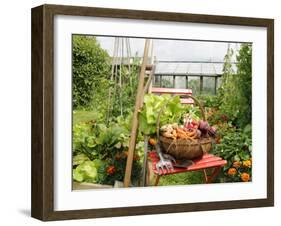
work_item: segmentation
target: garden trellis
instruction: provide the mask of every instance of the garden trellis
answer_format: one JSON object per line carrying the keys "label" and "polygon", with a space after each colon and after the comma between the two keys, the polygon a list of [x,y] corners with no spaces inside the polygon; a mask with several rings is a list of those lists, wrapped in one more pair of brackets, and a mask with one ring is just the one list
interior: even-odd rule
{"label": "garden trellis", "polygon": [[132,85],[131,70],[131,66],[132,62],[130,42],[129,38],[122,38],[116,37],[118,38],[115,38],[113,50],[113,55],[111,59],[111,73],[110,80],[114,85],[114,87],[110,86],[108,96],[108,105],[107,120],[108,120],[111,114],[113,106],[110,104],[112,100],[117,94],[117,85],[119,89],[119,95],[120,113],[122,117],[123,115],[123,110],[122,91],[122,87],[124,82],[123,79],[124,75],[123,74],[123,67],[126,67],[128,69],[127,71],[129,79],[129,83],[131,88],[131,92],[133,92]]}

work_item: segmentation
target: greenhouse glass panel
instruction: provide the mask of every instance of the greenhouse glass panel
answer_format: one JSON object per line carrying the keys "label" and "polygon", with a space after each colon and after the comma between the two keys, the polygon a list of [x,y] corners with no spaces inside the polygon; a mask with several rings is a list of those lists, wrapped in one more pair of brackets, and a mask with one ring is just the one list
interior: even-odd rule
{"label": "greenhouse glass panel", "polygon": [[175,79],[175,88],[181,89],[185,89],[186,87],[186,77],[184,76],[176,76]]}
{"label": "greenhouse glass panel", "polygon": [[197,77],[193,76],[189,76],[188,79],[188,88],[192,89],[192,94],[195,95],[199,95],[200,93],[200,77],[198,76],[199,77],[195,76]]}
{"label": "greenhouse glass panel", "polygon": [[173,76],[162,76],[161,87],[166,88],[172,88],[174,87],[173,80]]}
{"label": "greenhouse glass panel", "polygon": [[204,77],[203,80],[203,88],[202,92],[203,94],[207,94],[214,95],[215,93],[215,77]]}

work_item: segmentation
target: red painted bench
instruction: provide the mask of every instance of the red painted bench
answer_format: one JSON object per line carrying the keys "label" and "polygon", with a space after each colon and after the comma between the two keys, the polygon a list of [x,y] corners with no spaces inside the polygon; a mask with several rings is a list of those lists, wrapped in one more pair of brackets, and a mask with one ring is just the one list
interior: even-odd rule
{"label": "red painted bench", "polygon": [[[223,167],[227,162],[228,161],[222,159],[222,158],[215,156],[211,154],[204,154],[202,158],[195,159],[193,160],[194,164],[188,167],[184,168],[178,168],[174,167],[174,171],[173,172],[169,172],[165,169],[164,168],[164,173],[159,174],[156,168],[156,165],[159,160],[158,154],[154,151],[152,151],[147,154],[149,158],[152,163],[152,170],[155,175],[156,175],[156,179],[154,185],[157,186],[159,182],[161,176],[169,175],[174,174],[192,171],[196,171],[201,170],[202,172],[203,170],[205,183],[209,183],[213,181],[213,180],[217,175],[220,171],[221,167]],[[207,168],[212,168],[213,170],[210,175],[207,175],[206,169],[209,169]]]}
{"label": "red painted bench", "polygon": [[[159,95],[163,94],[180,95],[192,95],[192,90],[190,89],[182,89],[168,88],[164,88],[152,87],[151,91],[153,94],[157,94]],[[189,98],[181,98],[181,103],[184,104],[192,104],[194,103],[193,99]]]}

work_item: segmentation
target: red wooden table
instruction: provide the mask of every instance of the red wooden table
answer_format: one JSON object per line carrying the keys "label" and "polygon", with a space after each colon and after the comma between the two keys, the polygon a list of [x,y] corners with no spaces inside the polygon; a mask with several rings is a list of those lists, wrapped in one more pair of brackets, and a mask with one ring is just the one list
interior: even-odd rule
{"label": "red wooden table", "polygon": [[[195,159],[193,160],[194,164],[188,167],[184,168],[178,168],[174,167],[174,171],[173,172],[169,172],[165,169],[164,168],[164,173],[158,173],[156,167],[156,165],[159,160],[158,154],[154,151],[150,151],[148,154],[150,161],[151,159],[152,165],[152,170],[155,175],[156,175],[156,179],[154,185],[157,186],[159,182],[161,176],[169,175],[174,174],[200,170],[203,171],[205,183],[209,183],[213,181],[213,180],[217,175],[220,171],[223,166],[227,163],[227,161],[222,159],[222,158],[215,156],[211,154],[204,154],[201,158]],[[207,168],[211,168],[213,169],[210,175],[207,174],[206,169],[209,169]]]}

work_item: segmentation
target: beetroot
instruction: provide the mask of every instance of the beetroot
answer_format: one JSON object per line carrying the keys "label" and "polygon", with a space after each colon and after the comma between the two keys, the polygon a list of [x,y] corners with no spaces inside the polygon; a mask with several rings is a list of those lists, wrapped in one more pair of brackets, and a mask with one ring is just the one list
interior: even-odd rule
{"label": "beetroot", "polygon": [[214,137],[215,135],[216,137],[216,128],[212,126],[211,126],[208,131],[208,133],[209,135]]}
{"label": "beetroot", "polygon": [[198,127],[201,131],[202,132],[204,133],[205,132],[209,129],[209,125],[207,121],[200,120],[199,125],[199,127]]}

